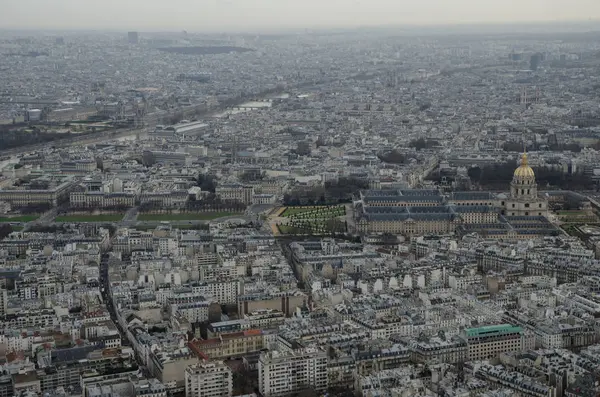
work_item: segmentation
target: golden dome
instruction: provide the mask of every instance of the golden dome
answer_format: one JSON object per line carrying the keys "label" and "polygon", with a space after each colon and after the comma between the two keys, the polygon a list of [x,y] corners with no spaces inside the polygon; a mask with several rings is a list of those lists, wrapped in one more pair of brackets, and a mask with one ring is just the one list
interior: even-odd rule
{"label": "golden dome", "polygon": [[532,168],[528,166],[528,164],[527,153],[523,153],[521,160],[521,164],[514,172],[514,177],[517,178],[521,179],[530,178],[535,178],[535,174]]}

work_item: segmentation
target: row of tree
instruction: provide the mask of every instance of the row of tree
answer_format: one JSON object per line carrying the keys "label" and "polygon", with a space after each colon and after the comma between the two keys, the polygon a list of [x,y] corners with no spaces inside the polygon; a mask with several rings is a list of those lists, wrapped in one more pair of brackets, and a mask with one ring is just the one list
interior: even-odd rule
{"label": "row of tree", "polygon": [[[232,200],[222,200],[213,194],[211,194],[200,200],[195,200],[191,199],[186,202],[184,207],[179,210],[186,212],[219,211],[227,211],[240,212],[246,210],[246,205],[238,201]],[[145,213],[159,211],[167,211],[170,209],[166,209],[161,201],[151,201],[140,204],[138,208],[141,213]]]}
{"label": "row of tree", "polygon": [[67,137],[64,133],[45,132],[35,127],[30,131],[23,131],[22,128],[1,131],[0,138],[0,148],[5,149],[10,149],[30,145],[44,143],[48,143]]}
{"label": "row of tree", "polygon": [[307,187],[299,187],[295,188],[288,194],[284,194],[284,204],[289,206],[302,205],[330,205],[342,203],[351,202],[353,195],[355,195],[361,190],[369,188],[368,181],[357,178],[352,178],[342,177],[337,181],[326,182],[323,186]]}
{"label": "row of tree", "polygon": [[266,177],[266,173],[265,171],[255,170],[246,170],[240,177],[240,181],[243,182],[261,181]]}
{"label": "row of tree", "polygon": [[41,214],[51,209],[52,207],[50,203],[32,203],[22,206],[20,206],[15,204],[11,205],[13,210],[18,210],[21,214],[25,215],[34,214]]}
{"label": "row of tree", "polygon": [[439,142],[436,140],[430,139],[426,139],[421,137],[421,138],[414,140],[412,140],[409,144],[409,146],[414,148],[418,151],[424,149],[435,148],[433,147],[439,146]]}
{"label": "row of tree", "polygon": [[[564,174],[559,170],[555,170],[544,167],[535,169],[537,183],[541,186],[551,186],[562,189],[571,190],[591,190],[595,188],[596,184],[588,175],[580,174]],[[469,169],[468,174],[472,182],[481,186],[504,189],[509,185],[513,178],[515,167],[515,162],[506,162],[501,164],[487,165],[482,168],[478,166]]]}
{"label": "row of tree", "polygon": [[89,206],[71,206],[69,205],[59,212],[62,214],[67,214],[79,212],[83,212],[92,213],[95,211],[99,210],[107,212],[118,213],[124,213],[132,207],[125,205],[111,205],[100,207],[95,205]]}
{"label": "row of tree", "polygon": [[[527,151],[538,151],[543,150],[555,152],[561,152],[568,151],[577,153],[581,151],[584,147],[577,143],[559,143],[555,141],[549,141],[548,144],[541,145],[537,144],[531,144],[526,146]],[[522,152],[525,148],[524,144],[517,142],[505,142],[502,147],[504,151],[513,152]],[[595,150],[600,150],[600,140],[587,146]]]}

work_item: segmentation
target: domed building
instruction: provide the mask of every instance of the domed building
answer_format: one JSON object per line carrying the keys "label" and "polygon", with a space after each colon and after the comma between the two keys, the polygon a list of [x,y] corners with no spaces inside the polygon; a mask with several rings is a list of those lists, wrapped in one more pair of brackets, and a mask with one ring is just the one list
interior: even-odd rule
{"label": "domed building", "polygon": [[425,189],[385,189],[360,191],[360,200],[354,201],[354,213],[357,231],[366,234],[401,234],[407,236],[417,236],[429,234],[444,234],[455,233],[461,236],[477,233],[489,239],[517,240],[559,235],[561,231],[547,219],[548,211],[548,191],[539,196],[534,170],[529,166],[527,153],[523,153],[519,167],[514,172],[509,193],[497,193],[485,191],[452,192],[445,197],[439,190]]}
{"label": "domed building", "polygon": [[527,152],[522,155],[520,166],[514,172],[513,179],[510,185],[510,198],[503,202],[503,215],[510,216],[546,216],[548,204],[547,200],[541,199],[538,195],[537,184],[535,178],[535,174],[533,170],[528,164]]}

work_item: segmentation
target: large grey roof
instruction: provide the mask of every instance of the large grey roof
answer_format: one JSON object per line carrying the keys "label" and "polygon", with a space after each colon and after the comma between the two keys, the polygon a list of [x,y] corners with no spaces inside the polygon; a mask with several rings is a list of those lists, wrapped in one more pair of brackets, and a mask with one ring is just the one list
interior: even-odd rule
{"label": "large grey roof", "polygon": [[491,200],[495,198],[494,193],[490,192],[479,192],[465,191],[463,192],[453,192],[450,197],[451,200]]}

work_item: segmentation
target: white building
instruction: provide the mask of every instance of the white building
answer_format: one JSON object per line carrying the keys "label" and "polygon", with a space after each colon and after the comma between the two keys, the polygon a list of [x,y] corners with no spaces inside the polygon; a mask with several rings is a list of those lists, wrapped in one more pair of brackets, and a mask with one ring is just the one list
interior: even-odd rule
{"label": "white building", "polygon": [[254,195],[254,188],[251,186],[246,186],[239,184],[226,184],[217,186],[215,192],[216,196],[223,200],[228,201],[238,201],[245,204],[252,204],[252,200]]}
{"label": "white building", "polygon": [[311,348],[281,352],[283,351],[273,351],[264,353],[260,356],[258,364],[259,372],[259,390],[263,396],[267,397],[288,396],[303,390],[310,388],[318,392],[326,390],[328,386],[327,360],[327,354],[324,350]]}
{"label": "white building", "polygon": [[188,366],[185,371],[185,397],[228,397],[232,396],[233,382],[233,377],[231,369],[221,361],[213,361],[209,362],[204,362]]}
{"label": "white building", "polygon": [[213,299],[221,304],[233,304],[237,303],[237,296],[242,293],[241,284],[239,280],[225,280],[221,281],[207,281],[198,283],[192,286],[193,293],[212,297]]}

